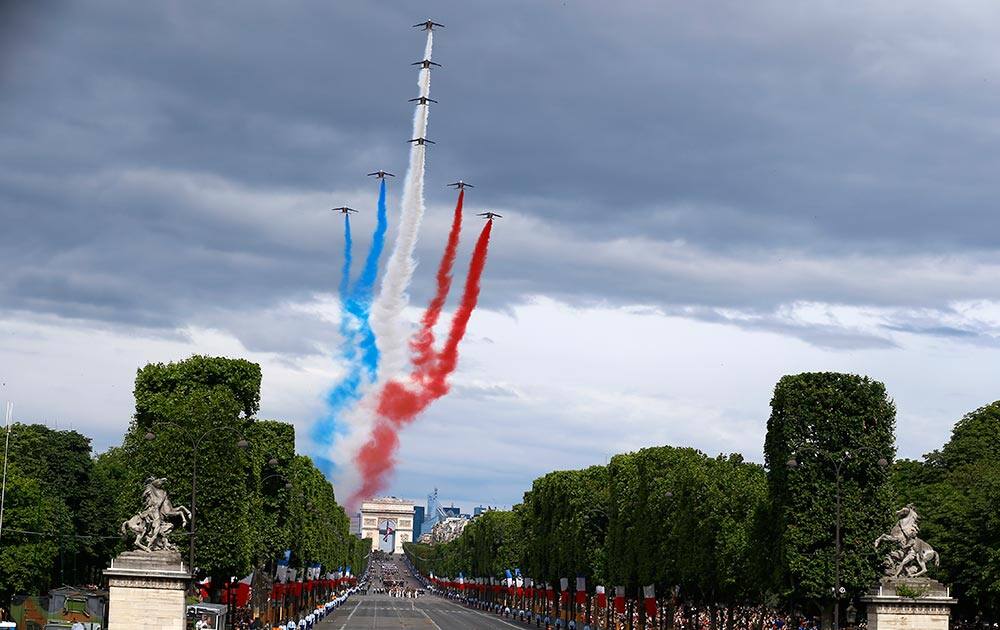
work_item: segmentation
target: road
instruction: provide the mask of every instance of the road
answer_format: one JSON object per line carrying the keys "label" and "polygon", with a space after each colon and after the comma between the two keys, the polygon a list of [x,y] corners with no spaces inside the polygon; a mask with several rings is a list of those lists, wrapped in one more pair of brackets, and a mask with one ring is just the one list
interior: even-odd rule
{"label": "road", "polygon": [[[402,598],[385,595],[366,595],[358,593],[351,597],[345,605],[318,625],[316,630],[398,630],[402,629],[441,630],[508,630],[512,628],[523,630],[529,626],[497,617],[478,610],[469,609],[449,600],[430,594],[417,598]],[[395,560],[399,577],[403,578],[407,586],[420,587],[417,582],[401,562]]]}
{"label": "road", "polygon": [[345,606],[316,626],[320,630],[397,630],[401,629],[446,630],[508,630],[512,628],[523,630],[529,626],[507,620],[476,610],[469,609],[445,599],[430,595],[415,599],[394,598],[384,595],[354,595]]}

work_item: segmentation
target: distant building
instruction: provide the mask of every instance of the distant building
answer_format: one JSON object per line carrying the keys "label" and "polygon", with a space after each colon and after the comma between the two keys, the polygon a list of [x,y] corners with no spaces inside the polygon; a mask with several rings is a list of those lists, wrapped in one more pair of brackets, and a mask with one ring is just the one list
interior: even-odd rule
{"label": "distant building", "polygon": [[361,514],[359,513],[350,517],[350,524],[349,533],[356,536],[361,537]]}
{"label": "distant building", "polygon": [[412,538],[413,541],[419,540],[422,532],[422,527],[425,517],[425,507],[418,505],[414,507],[413,529]]}
{"label": "distant building", "polygon": [[475,507],[473,511],[473,516],[478,516],[483,513],[487,511],[487,507],[481,505],[476,507]]}
{"label": "distant building", "polygon": [[447,517],[461,517],[461,509],[453,505],[449,507],[443,507],[441,508],[444,513]]}
{"label": "distant building", "polygon": [[414,506],[413,502],[393,497],[384,497],[362,502],[361,509],[361,538],[370,539],[373,550],[379,550],[390,553],[402,553],[402,543],[412,541]]}

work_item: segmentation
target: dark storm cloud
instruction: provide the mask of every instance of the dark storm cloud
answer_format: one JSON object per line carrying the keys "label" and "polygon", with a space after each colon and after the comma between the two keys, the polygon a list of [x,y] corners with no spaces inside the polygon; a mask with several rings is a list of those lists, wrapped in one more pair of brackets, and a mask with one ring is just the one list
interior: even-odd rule
{"label": "dark storm cloud", "polygon": [[[950,299],[997,296],[988,285],[909,277],[905,267],[924,253],[974,266],[995,248],[998,142],[993,118],[1000,92],[984,53],[995,52],[992,39],[949,13],[836,6],[790,9],[786,3],[627,3],[422,3],[419,15],[406,3],[138,3],[111,1],[22,4],[6,12],[0,73],[1,260],[0,301],[5,308],[165,329],[193,322],[220,327],[219,313],[272,309],[335,287],[339,232],[321,210],[345,201],[371,207],[371,187],[362,173],[380,167],[402,174],[410,128],[420,34],[407,28],[426,14],[446,23],[434,51],[443,68],[433,74],[430,130],[429,201],[440,210],[452,201],[441,185],[460,177],[477,183],[470,204],[514,211],[498,229],[484,301],[501,309],[538,294],[578,303],[648,304],[706,319],[726,318],[719,309],[745,309],[755,316],[730,322],[803,337],[821,345],[859,347],[892,345],[879,335],[770,320],[765,316],[789,301],[940,307]],[[234,320],[231,328],[253,347],[309,352],[314,345],[267,334],[251,320]],[[423,238],[415,298],[422,301],[444,229],[431,217]],[[520,218],[543,230],[544,237],[510,223]],[[931,324],[911,333],[945,335]],[[682,255],[662,249],[669,243],[684,244]],[[368,216],[357,221],[361,234],[372,227]]]}

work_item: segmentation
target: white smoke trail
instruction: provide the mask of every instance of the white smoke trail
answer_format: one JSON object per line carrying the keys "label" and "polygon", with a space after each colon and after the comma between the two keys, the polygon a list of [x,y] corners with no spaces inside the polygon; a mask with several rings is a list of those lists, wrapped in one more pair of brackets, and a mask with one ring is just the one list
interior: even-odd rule
{"label": "white smoke trail", "polygon": [[[386,265],[379,293],[372,306],[371,322],[380,356],[376,380],[367,390],[361,402],[343,418],[346,430],[331,447],[330,459],[338,464],[337,483],[338,496],[346,499],[358,485],[359,479],[353,461],[355,455],[368,438],[375,418],[376,394],[381,391],[383,384],[403,372],[409,353],[409,332],[403,320],[403,312],[409,303],[408,289],[417,264],[413,256],[424,211],[424,181],[426,145],[414,143],[411,147],[408,169],[404,180],[398,229],[392,253]],[[430,106],[418,104],[415,109],[412,138],[425,138]],[[422,69],[418,73],[419,96],[430,97],[430,68]],[[433,31],[428,31],[423,59],[432,59]]]}
{"label": "white smoke trail", "polygon": [[[411,148],[409,165],[402,194],[400,222],[393,251],[387,263],[380,292],[372,308],[372,327],[375,333],[380,356],[377,384],[386,382],[402,371],[408,356],[408,332],[402,320],[403,311],[409,304],[408,288],[416,266],[413,256],[424,211],[424,179],[426,146],[414,143]],[[427,130],[429,106],[418,104],[415,109],[413,128],[413,138],[424,138]],[[418,84],[421,97],[430,97],[430,69],[420,69]],[[431,60],[433,41],[433,31],[428,31],[424,59]]]}

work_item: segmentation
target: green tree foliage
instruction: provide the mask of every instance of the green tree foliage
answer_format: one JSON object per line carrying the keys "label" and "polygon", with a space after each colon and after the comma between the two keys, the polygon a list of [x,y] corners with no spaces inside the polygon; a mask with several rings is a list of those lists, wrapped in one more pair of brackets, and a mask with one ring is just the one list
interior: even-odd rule
{"label": "green tree foliage", "polygon": [[293,554],[293,564],[297,561],[304,566],[317,561],[327,567],[337,567],[351,564],[353,551],[348,544],[349,519],[343,508],[336,503],[333,487],[307,456],[296,456],[291,463],[289,476],[293,484],[287,504],[288,516],[287,528]]}
{"label": "green tree foliage", "polygon": [[606,466],[594,466],[583,470],[557,471],[536,479],[530,491],[525,493],[523,505],[525,538],[524,559],[525,569],[538,580],[555,581],[562,577],[584,576],[591,580],[604,574],[604,543],[608,522],[608,503],[609,489]]}
{"label": "green tree foliage", "polygon": [[34,593],[47,588],[51,583],[53,571],[57,571],[61,545],[68,543],[67,539],[48,533],[72,531],[72,517],[64,501],[41,482],[23,473],[16,464],[11,464],[8,470],[4,526],[0,550],[0,601],[8,601],[12,595],[19,593]]}
{"label": "green tree foliage", "polygon": [[255,421],[248,429],[247,436],[251,460],[263,463],[251,508],[250,521],[255,524],[254,533],[254,558],[269,560],[277,558],[287,549],[291,548],[290,507],[294,494],[286,485],[295,483],[290,468],[295,458],[295,431],[290,424],[268,420]]}
{"label": "green tree foliage", "polygon": [[[771,542],[775,586],[794,601],[816,601],[831,598],[835,580],[835,526],[836,480],[834,460],[846,460],[841,469],[842,525],[841,583],[851,593],[862,591],[875,580],[877,561],[871,542],[885,531],[892,513],[892,495],[887,472],[878,465],[878,459],[894,460],[895,407],[882,384],[862,376],[834,373],[806,373],[782,378],[774,389],[765,447],[770,499],[769,527],[774,536]],[[793,469],[786,464],[794,454],[799,465]],[[832,453],[832,458],[818,452]]]}
{"label": "green tree foliage", "polygon": [[[213,357],[195,356],[182,362],[149,364],[138,371],[135,384],[136,416],[123,444],[134,461],[131,489],[133,514],[139,507],[142,483],[150,476],[168,478],[167,488],[175,503],[190,507],[194,499],[196,521],[195,564],[220,583],[231,574],[245,575],[252,569],[255,552],[261,543],[252,535],[259,479],[263,462],[236,446],[249,433],[258,407],[261,375],[259,366],[244,360]],[[177,541],[186,547],[185,532],[178,530]],[[196,492],[191,489],[196,474]]]}
{"label": "green tree foliage", "polygon": [[503,576],[505,571],[522,567],[522,543],[524,539],[520,522],[521,508],[516,508],[512,511],[489,511],[485,512],[468,524],[462,535],[450,545],[445,556],[446,562],[437,568],[443,574],[454,576],[461,572],[471,576]]}
{"label": "green tree foliage", "polygon": [[443,545],[406,545],[406,551],[419,570],[443,576],[502,576],[504,570],[519,567],[536,580],[555,582],[562,577],[584,576],[593,583],[625,584],[635,593],[641,584],[656,583],[662,593],[678,584],[692,602],[751,602],[759,591],[759,557],[755,551],[760,512],[766,501],[766,481],[763,469],[734,455],[712,459],[693,449],[658,447],[614,457],[608,467],[597,466],[575,471],[558,471],[536,479],[521,505],[508,512],[487,512],[471,521],[458,539]]}
{"label": "green tree foliage", "polygon": [[955,425],[950,441],[941,449],[926,456],[924,461],[900,461],[894,467],[892,478],[899,504],[913,503],[921,517],[919,534],[941,554],[942,567],[933,574],[952,585],[961,609],[968,613],[979,611],[994,619],[1000,616],[1000,400],[968,414]]}
{"label": "green tree foliage", "polygon": [[[58,513],[66,516],[32,529],[34,538],[48,537],[58,550],[56,560],[44,566],[48,575],[43,585],[99,581],[106,557],[113,543],[115,528],[106,481],[96,468],[91,457],[90,439],[76,432],[55,430],[43,425],[15,423],[11,426],[10,463],[23,482],[33,481],[47,504],[55,505]],[[8,502],[6,517],[16,518],[16,509]],[[5,533],[14,536],[16,527],[7,522]],[[4,547],[12,540],[4,535]]]}
{"label": "green tree foliage", "polygon": [[[333,487],[307,457],[296,455],[294,427],[282,422],[256,420],[261,374],[258,365],[242,360],[196,356],[177,363],[148,365],[138,371],[135,385],[136,415],[122,445],[92,458],[89,439],[73,431],[56,431],[40,425],[13,424],[4,530],[0,548],[0,602],[17,593],[43,593],[55,584],[97,583],[110,558],[124,548],[119,525],[140,510],[143,484],[150,476],[165,477],[174,503],[190,506],[197,445],[197,525],[196,564],[219,584],[231,575],[245,575],[257,567],[268,571],[286,548],[293,551],[293,565],[303,567],[320,562],[329,572],[347,564],[362,572],[369,546],[350,534],[347,513],[337,504]],[[186,560],[189,537],[180,527],[173,535]],[[244,451],[236,445],[242,437],[249,443]]]}
{"label": "green tree foliage", "polygon": [[[151,364],[139,370],[136,380],[136,416],[121,449],[107,456],[107,469],[125,489],[118,497],[118,515],[123,519],[139,510],[144,480],[151,476],[166,477],[173,502],[190,507],[197,446],[196,547],[195,564],[218,584],[231,575],[245,575],[257,567],[269,568],[285,549],[293,550],[293,565],[304,566],[318,562],[331,570],[352,561],[357,568],[364,557],[359,546],[350,541],[348,516],[336,502],[333,487],[307,457],[294,454],[294,428],[282,422],[256,420],[261,376],[259,366],[244,360],[196,356],[178,363]],[[188,546],[186,532],[179,531],[174,538],[182,550]],[[249,442],[246,449],[237,448],[241,438]]]}
{"label": "green tree foliage", "polygon": [[609,581],[625,586],[637,594],[640,585],[652,583],[663,589],[679,587],[687,600],[696,603],[736,603],[754,600],[760,593],[759,567],[761,559],[757,537],[761,512],[766,500],[766,484],[763,468],[745,462],[737,455],[710,458],[691,448],[655,447],[612,458],[609,468],[611,491],[610,525],[606,543]]}

